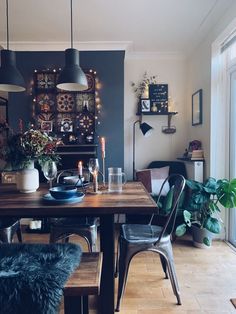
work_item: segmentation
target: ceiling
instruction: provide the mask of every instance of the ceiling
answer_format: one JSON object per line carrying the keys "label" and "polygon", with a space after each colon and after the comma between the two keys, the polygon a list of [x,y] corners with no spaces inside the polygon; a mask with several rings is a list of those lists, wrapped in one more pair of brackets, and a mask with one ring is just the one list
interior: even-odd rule
{"label": "ceiling", "polygon": [[[235,0],[73,0],[74,41],[95,44],[97,47],[117,43],[127,42],[133,51],[138,52],[173,52],[184,53],[188,52],[196,46],[231,6]],[[66,43],[70,47],[70,0],[9,0],[9,21],[10,49],[17,43],[25,43],[46,42],[50,48],[51,43]],[[6,21],[5,0],[0,0],[0,45],[6,49]]]}

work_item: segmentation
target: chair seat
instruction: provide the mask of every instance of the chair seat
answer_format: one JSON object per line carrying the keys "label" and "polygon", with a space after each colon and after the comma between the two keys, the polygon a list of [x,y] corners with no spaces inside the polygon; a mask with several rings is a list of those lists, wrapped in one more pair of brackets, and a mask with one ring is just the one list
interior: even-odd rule
{"label": "chair seat", "polygon": [[[161,231],[162,231],[163,227],[158,226],[154,225],[150,225],[132,224],[125,224],[121,226],[122,230],[121,236],[128,242],[131,243],[140,244],[144,243],[149,244],[155,243],[158,239]],[[169,237],[169,235],[167,234],[162,237],[164,238]]]}
{"label": "chair seat", "polygon": [[91,226],[95,225],[97,222],[97,218],[95,217],[89,217],[83,216],[85,217],[69,218],[53,218],[51,219],[51,223],[52,225],[61,226],[82,226],[84,227]]}

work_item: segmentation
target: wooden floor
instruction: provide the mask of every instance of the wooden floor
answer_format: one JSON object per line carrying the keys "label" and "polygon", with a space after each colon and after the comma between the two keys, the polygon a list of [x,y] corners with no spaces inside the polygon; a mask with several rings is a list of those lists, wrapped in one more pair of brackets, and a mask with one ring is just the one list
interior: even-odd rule
{"label": "wooden floor", "polygon": [[[211,249],[199,249],[193,247],[189,238],[183,240],[177,239],[173,245],[176,269],[181,293],[182,302],[181,306],[176,305],[176,300],[171,288],[170,281],[165,279],[160,264],[159,257],[153,253],[142,253],[135,257],[131,265],[128,280],[125,296],[121,305],[121,309],[120,314],[173,314],[177,313],[186,314],[223,314],[236,313],[236,310],[230,302],[230,298],[236,297],[236,252],[225,243],[220,241],[214,241],[213,245]],[[24,242],[48,242],[48,235],[24,234]],[[91,310],[90,313],[95,314],[96,310]],[[81,242],[86,251],[87,247]],[[72,238],[77,242],[77,238]],[[60,314],[64,313],[61,310]]]}

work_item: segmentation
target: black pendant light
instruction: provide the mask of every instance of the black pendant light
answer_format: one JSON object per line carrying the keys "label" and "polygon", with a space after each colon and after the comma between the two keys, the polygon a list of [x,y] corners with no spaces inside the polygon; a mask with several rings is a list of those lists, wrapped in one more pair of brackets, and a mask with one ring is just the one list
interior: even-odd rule
{"label": "black pendant light", "polygon": [[0,78],[0,89],[1,91],[10,92],[20,92],[25,91],[25,83],[23,78],[21,74],[16,67],[16,61],[15,52],[10,50],[9,49],[9,33],[8,12],[8,0],[6,0],[6,8],[7,30],[7,49],[5,49],[1,50],[1,57]]}
{"label": "black pendant light", "polygon": [[86,76],[82,70],[79,65],[79,52],[78,50],[73,48],[73,21],[72,12],[73,14],[72,5],[72,0],[70,0],[71,18],[71,48],[65,50],[65,66],[64,68],[59,75],[59,77],[57,83],[57,87],[60,89],[70,91],[82,91],[87,89],[88,85]]}

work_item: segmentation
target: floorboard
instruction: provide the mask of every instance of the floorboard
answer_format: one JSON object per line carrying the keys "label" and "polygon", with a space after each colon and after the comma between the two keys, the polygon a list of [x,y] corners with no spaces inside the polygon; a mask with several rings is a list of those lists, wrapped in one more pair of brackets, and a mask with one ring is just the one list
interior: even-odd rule
{"label": "floorboard", "polygon": [[[214,241],[213,246],[209,249],[202,249],[194,248],[189,237],[182,239],[178,239],[174,242],[173,246],[176,269],[181,293],[182,302],[181,306],[176,305],[176,300],[171,287],[169,280],[165,280],[161,267],[159,257],[153,253],[141,253],[133,259],[130,269],[126,291],[122,302],[120,314],[227,314],[235,314],[236,310],[230,301],[231,298],[236,298],[236,252],[223,241]],[[47,243],[49,238],[48,234],[31,234],[23,233],[24,241],[30,243]],[[95,308],[96,298],[90,298],[90,305],[91,309],[90,314],[96,314]],[[71,241],[80,242],[84,250],[88,250],[85,242],[77,237],[73,237]],[[59,314],[63,314],[62,308]]]}

